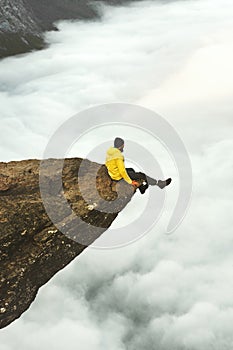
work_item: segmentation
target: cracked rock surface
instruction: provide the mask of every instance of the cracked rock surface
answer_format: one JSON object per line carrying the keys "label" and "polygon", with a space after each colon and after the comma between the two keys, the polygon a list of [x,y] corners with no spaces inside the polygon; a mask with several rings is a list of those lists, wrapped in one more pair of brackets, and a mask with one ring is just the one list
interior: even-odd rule
{"label": "cracked rock surface", "polygon": [[0,315],[0,328],[5,327],[19,317],[30,305],[35,298],[39,288],[51,279],[53,275],[67,265],[104,232],[108,229],[118,214],[127,204],[131,199],[135,191],[132,186],[121,180],[118,185],[117,192],[105,166],[85,159],[77,158],[66,158],[65,160],[53,159],[43,160],[43,172],[41,166],[42,162],[35,159],[0,163]]}

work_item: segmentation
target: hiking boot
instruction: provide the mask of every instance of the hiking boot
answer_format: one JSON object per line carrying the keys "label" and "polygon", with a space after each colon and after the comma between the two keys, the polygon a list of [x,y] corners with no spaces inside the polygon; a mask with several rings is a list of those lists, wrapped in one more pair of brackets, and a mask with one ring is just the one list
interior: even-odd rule
{"label": "hiking boot", "polygon": [[164,180],[159,180],[157,185],[162,189],[166,186],[167,186],[171,183],[172,179],[171,178],[167,178],[169,179],[162,181]]}
{"label": "hiking boot", "polygon": [[139,190],[141,194],[144,194],[146,190],[149,186],[147,183],[147,182],[144,181],[142,185],[139,186]]}

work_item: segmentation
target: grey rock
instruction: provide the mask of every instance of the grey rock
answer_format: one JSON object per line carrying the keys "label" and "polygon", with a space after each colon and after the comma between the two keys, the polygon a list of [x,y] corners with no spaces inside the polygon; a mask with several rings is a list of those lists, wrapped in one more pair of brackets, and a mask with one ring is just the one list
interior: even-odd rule
{"label": "grey rock", "polygon": [[[45,47],[43,36],[43,31],[53,30],[57,30],[56,25],[56,21],[64,19],[92,19],[100,17],[96,5],[99,1],[94,1],[90,2],[85,0],[0,0],[0,58],[22,53],[37,49],[41,49]],[[128,2],[128,0],[102,0],[111,5],[116,5],[124,2]]]}

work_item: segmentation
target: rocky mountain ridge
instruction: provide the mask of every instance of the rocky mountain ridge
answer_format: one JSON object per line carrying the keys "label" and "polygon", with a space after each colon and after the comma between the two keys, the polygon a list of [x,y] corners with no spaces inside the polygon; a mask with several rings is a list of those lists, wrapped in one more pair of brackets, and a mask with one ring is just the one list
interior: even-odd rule
{"label": "rocky mountain ridge", "polygon": [[[0,59],[8,56],[27,52],[32,50],[45,48],[45,44],[43,38],[43,32],[49,30],[56,30],[55,22],[64,19],[92,19],[100,17],[96,5],[98,1],[93,0],[89,2],[85,0],[6,0],[0,0]],[[104,0],[102,1],[111,5],[118,5],[129,0]]]}

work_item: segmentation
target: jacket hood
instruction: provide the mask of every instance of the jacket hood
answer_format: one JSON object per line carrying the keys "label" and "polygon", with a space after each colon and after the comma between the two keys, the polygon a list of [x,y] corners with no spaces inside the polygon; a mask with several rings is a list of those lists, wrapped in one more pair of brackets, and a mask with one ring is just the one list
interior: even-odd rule
{"label": "jacket hood", "polygon": [[124,159],[124,157],[121,151],[118,149],[114,147],[111,147],[107,150],[106,161],[113,159],[115,159],[119,158]]}

